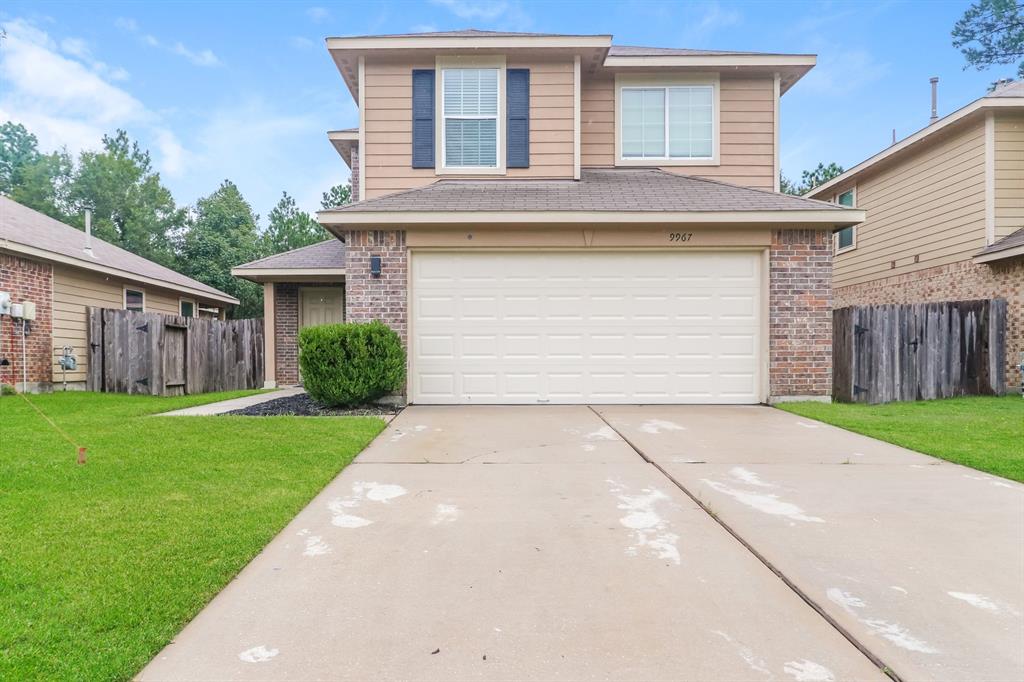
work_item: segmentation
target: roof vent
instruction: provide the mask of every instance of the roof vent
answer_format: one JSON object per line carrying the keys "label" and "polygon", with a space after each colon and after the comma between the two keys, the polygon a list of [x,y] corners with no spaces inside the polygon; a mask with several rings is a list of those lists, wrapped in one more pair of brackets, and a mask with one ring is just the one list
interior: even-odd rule
{"label": "roof vent", "polygon": [[934,123],[938,120],[937,109],[937,86],[939,79],[938,77],[930,77],[931,91],[931,114],[930,123]]}

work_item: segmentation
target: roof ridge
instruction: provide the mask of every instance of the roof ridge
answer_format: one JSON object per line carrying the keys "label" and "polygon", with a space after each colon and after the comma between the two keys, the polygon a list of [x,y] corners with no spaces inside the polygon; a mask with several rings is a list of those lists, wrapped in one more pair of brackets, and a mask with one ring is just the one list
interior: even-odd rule
{"label": "roof ridge", "polygon": [[272,259],[287,253],[293,253],[320,246],[326,243],[334,241],[341,241],[334,237],[329,238],[318,242],[293,249],[272,254],[271,254],[235,267],[242,267],[256,265],[268,260]]}

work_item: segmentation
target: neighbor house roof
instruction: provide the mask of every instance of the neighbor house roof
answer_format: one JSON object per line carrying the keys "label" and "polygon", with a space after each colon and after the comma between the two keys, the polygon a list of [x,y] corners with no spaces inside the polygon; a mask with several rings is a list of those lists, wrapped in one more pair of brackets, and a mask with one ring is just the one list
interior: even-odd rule
{"label": "neighbor house roof", "polygon": [[239,300],[226,293],[93,236],[91,240],[92,257],[86,251],[87,236],[84,232],[0,195],[0,249],[48,261],[61,263],[118,277],[127,280],[176,290],[206,299],[229,304],[238,304]]}
{"label": "neighbor house roof", "polygon": [[410,223],[444,222],[517,222],[527,219],[535,223],[544,218],[549,222],[762,222],[855,223],[863,221],[863,212],[823,202],[653,169],[584,169],[579,180],[440,179],[432,184],[363,201],[317,213],[322,224],[371,223],[384,219]]}
{"label": "neighbor house roof", "polygon": [[806,193],[808,197],[830,196],[838,189],[852,183],[867,171],[901,159],[905,153],[911,153],[938,139],[936,134],[949,130],[954,126],[976,120],[988,111],[1018,108],[1024,109],[1024,82],[1013,82],[997,87],[995,90],[919,130],[911,135],[863,161],[840,175]]}
{"label": "neighbor house roof", "polygon": [[987,247],[973,257],[976,263],[987,262],[1024,255],[1024,227],[987,246]]}
{"label": "neighbor house roof", "polygon": [[346,258],[345,244],[338,239],[334,238],[328,240],[264,258],[237,266],[232,269],[232,275],[255,281],[306,281],[343,278],[345,274]]}

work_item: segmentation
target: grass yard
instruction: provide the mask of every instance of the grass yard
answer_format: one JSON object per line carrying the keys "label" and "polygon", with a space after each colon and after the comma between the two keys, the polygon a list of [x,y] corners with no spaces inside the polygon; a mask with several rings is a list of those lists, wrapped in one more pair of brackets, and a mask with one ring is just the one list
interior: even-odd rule
{"label": "grass yard", "polygon": [[880,405],[848,404],[827,404],[808,402],[779,404],[781,409],[996,475],[1024,482],[1024,400],[1017,394],[1001,397],[969,397],[941,400],[913,402],[898,402]]}
{"label": "grass yard", "polygon": [[18,396],[0,396],[0,679],[66,679],[125,680],[139,671],[253,556],[384,427],[378,418],[218,417],[151,418],[148,414],[252,393],[237,393],[167,398],[81,393],[60,393],[31,397],[34,403],[89,452],[87,465],[76,465],[76,450]]}

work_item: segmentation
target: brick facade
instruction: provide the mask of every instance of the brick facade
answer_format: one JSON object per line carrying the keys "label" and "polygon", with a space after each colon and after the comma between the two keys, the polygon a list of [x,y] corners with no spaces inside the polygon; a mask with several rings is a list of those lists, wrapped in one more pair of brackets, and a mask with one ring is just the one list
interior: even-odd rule
{"label": "brick facade", "polygon": [[855,285],[840,287],[835,290],[835,307],[883,304],[900,304],[1002,298],[1007,299],[1007,348],[1006,359],[1007,383],[1010,390],[1020,385],[1021,375],[1017,364],[1020,352],[1024,350],[1024,256],[983,264],[976,264],[969,260],[935,267]]}
{"label": "brick facade", "polygon": [[[0,291],[10,292],[12,302],[19,303],[24,300],[36,303],[36,319],[30,322],[30,331],[25,341],[27,360],[27,379],[30,390],[34,384],[51,382],[53,357],[52,338],[52,301],[53,273],[51,265],[0,253]],[[25,361],[21,349],[21,322],[5,316],[0,319],[0,357],[8,360],[11,364],[0,367],[0,383],[21,386]]]}
{"label": "brick facade", "polygon": [[275,346],[276,380],[278,386],[297,385],[299,380],[298,355],[299,285],[290,283],[275,283],[274,288],[274,320],[276,340]]}
{"label": "brick facade", "polygon": [[[404,230],[365,230],[346,232],[346,320],[350,322],[366,322],[374,320],[381,320],[398,333],[403,344],[407,346],[407,262],[406,235]],[[380,256],[382,265],[380,277],[371,277],[370,272],[371,256]]]}
{"label": "brick facade", "polygon": [[769,281],[770,335],[769,364],[770,394],[772,398],[803,396],[827,397],[831,395],[832,383],[832,241],[829,232],[821,230],[785,230],[773,232],[769,255],[770,268]]}

